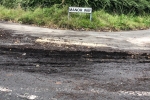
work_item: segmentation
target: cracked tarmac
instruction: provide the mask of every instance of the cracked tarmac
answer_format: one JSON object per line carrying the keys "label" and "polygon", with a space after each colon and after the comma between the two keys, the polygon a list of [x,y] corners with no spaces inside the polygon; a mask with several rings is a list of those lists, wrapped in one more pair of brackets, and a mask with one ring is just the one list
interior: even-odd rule
{"label": "cracked tarmac", "polygon": [[[5,100],[150,100],[150,69],[149,38],[148,34],[149,30],[142,31],[138,31],[130,36],[130,33],[126,32],[120,37],[116,35],[121,33],[99,33],[99,36],[96,32],[87,32],[88,36],[81,32],[81,37],[79,33],[73,32],[69,35],[68,31],[52,30],[57,31],[51,34],[46,32],[50,31],[49,29],[19,25],[18,28],[13,26],[17,24],[12,24],[0,23],[0,99]],[[95,33],[97,38],[98,36],[100,41],[96,40],[93,44],[85,41],[94,41],[91,37],[95,38]],[[84,43],[80,45],[79,41],[77,42],[70,42],[64,39],[69,39],[69,41],[77,41],[78,38]],[[31,32],[32,28],[34,32],[36,28],[35,34]],[[137,34],[135,39],[133,40],[134,34]],[[60,42],[54,41],[59,39]],[[143,36],[137,35],[141,33]],[[107,34],[107,38],[101,38],[106,36]],[[97,47],[96,45],[92,46],[97,42]],[[70,35],[74,38],[69,38]],[[111,43],[108,47],[109,42]],[[43,41],[45,42],[38,42]]]}

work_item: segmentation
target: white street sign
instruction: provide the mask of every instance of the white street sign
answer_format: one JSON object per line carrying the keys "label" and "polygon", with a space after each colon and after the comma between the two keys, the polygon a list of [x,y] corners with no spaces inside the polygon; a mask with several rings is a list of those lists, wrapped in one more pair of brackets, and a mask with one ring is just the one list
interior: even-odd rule
{"label": "white street sign", "polygon": [[76,7],[69,7],[69,12],[74,12],[87,13],[92,13],[92,8],[88,8]]}
{"label": "white street sign", "polygon": [[90,22],[92,19],[92,8],[88,8],[80,7],[69,7],[68,16],[68,20],[70,16],[70,13],[89,13],[90,15]]}

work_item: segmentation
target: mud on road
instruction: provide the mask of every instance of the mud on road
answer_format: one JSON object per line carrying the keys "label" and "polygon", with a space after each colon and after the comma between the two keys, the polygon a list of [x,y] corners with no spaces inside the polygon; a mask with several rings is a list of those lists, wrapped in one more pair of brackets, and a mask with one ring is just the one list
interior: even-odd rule
{"label": "mud on road", "polygon": [[[14,35],[9,31],[5,33],[1,30],[0,35],[0,98],[3,100],[149,100],[150,96],[150,61],[149,54],[133,54],[125,52],[115,52],[93,51],[90,49],[91,51],[75,51],[57,50],[59,51],[53,50],[43,49],[42,45],[34,43],[34,39],[39,37],[33,37],[21,35]],[[51,48],[55,47],[55,44],[51,44]],[[81,48],[86,50],[86,47]],[[76,48],[75,46],[71,48]],[[25,44],[18,44],[23,43]]]}

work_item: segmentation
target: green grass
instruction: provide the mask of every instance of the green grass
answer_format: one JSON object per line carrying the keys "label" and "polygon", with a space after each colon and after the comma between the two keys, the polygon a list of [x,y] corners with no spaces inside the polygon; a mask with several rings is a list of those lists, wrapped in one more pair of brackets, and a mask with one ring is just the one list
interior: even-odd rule
{"label": "green grass", "polygon": [[93,17],[91,23],[89,19],[89,14],[71,13],[70,14],[70,18],[68,21],[68,6],[60,7],[58,7],[55,5],[50,8],[37,8],[34,10],[24,10],[19,7],[15,9],[10,9],[3,7],[5,6],[0,6],[0,20],[2,20],[16,22],[24,24],[32,24],[40,26],[45,26],[51,28],[57,28],[70,29],[81,30],[79,29],[86,30],[107,31],[114,31],[129,30],[146,29],[150,27],[150,15],[146,15],[146,14],[142,16],[138,15],[130,14],[127,15],[123,14],[110,14],[106,12],[103,10],[101,10],[93,12]]}

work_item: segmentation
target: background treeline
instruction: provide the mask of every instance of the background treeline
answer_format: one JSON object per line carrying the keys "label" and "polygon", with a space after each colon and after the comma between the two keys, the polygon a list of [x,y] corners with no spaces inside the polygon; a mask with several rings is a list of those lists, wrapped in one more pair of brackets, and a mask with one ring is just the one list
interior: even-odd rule
{"label": "background treeline", "polygon": [[117,13],[126,13],[124,14],[131,13],[139,14],[144,13],[150,13],[150,0],[0,0],[0,4],[6,7],[13,8],[18,6],[19,4],[22,8],[26,9],[28,8],[43,7],[51,7],[51,6],[56,4],[60,5],[77,6],[83,6],[92,7],[94,10],[103,9],[108,12]]}

